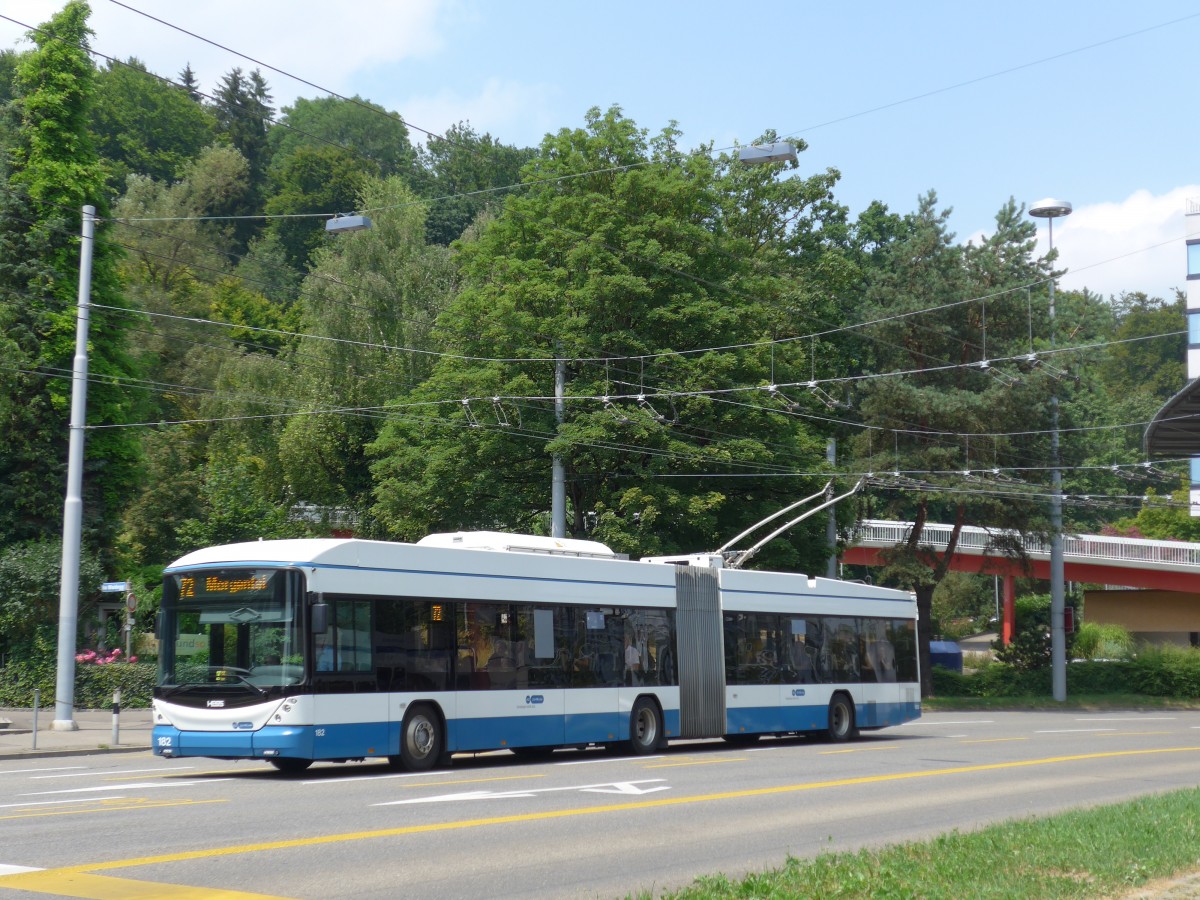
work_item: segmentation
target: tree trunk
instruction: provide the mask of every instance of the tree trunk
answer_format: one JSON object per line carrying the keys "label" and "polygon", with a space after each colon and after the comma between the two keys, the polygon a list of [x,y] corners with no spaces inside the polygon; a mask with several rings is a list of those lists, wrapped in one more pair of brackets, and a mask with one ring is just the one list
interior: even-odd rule
{"label": "tree trunk", "polygon": [[916,587],[915,591],[918,613],[918,644],[921,685],[921,694],[923,698],[932,696],[931,656],[930,643],[932,637],[932,602],[935,584],[921,584]]}

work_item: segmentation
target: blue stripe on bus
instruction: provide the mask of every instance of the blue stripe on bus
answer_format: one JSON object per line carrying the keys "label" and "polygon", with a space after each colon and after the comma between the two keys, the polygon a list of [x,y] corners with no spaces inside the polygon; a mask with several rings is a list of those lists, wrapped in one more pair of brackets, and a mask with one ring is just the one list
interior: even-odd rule
{"label": "blue stripe on bus", "polygon": [[[825,703],[800,706],[731,708],[727,710],[727,727],[730,734],[740,734],[806,731],[820,731],[828,728],[829,708]],[[856,704],[856,725],[861,728],[873,728],[900,724],[918,718],[920,714],[920,704],[913,702]]]}
{"label": "blue stripe on bus", "polygon": [[[315,726],[267,726],[258,731],[232,732],[181,731],[171,726],[155,726],[151,743],[155,754],[179,757],[343,759],[380,758],[398,753],[400,724],[383,722]],[[469,752],[528,746],[566,746],[629,740],[629,715],[614,711],[553,716],[527,716],[467,718],[447,721],[447,752]],[[824,730],[828,724],[828,707],[825,703],[803,706],[730,708],[726,719],[728,734],[777,733]],[[861,729],[894,726],[920,717],[920,702],[856,704],[856,723]],[[666,736],[679,736],[680,712],[672,708],[664,711]]]}

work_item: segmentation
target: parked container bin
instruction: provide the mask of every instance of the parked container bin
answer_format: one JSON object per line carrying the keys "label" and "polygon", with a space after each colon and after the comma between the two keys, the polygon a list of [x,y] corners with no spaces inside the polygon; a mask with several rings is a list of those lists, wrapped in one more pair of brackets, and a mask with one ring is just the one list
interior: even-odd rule
{"label": "parked container bin", "polygon": [[963,655],[961,649],[955,641],[930,641],[931,665],[938,666],[961,673],[963,669]]}

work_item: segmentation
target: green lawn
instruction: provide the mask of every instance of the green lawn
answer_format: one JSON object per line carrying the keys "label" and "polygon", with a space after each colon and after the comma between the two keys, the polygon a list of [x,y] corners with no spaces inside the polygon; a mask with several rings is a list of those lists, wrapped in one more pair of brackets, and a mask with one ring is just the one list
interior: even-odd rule
{"label": "green lawn", "polygon": [[826,854],[811,860],[788,859],[782,868],[735,882],[719,875],[701,878],[689,887],[674,893],[636,895],[684,900],[708,898],[936,898],[1084,898],[1119,897],[1151,881],[1200,871],[1200,789],[1190,789],[1119,804],[1071,812],[1052,817],[1006,822],[969,833],[954,832],[935,839],[852,853]]}

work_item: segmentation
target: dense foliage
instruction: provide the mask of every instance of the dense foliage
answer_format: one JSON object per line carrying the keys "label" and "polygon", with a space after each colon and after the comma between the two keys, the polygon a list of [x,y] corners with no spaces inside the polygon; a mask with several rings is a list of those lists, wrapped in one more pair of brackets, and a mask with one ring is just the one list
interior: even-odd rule
{"label": "dense foliage", "polygon": [[[1093,500],[1067,506],[1068,526],[1191,538],[1196,526],[1169,496],[1182,485],[1178,473],[1137,468],[1141,423],[1183,382],[1182,299],[1059,292],[1056,332],[1049,331],[1046,283],[1056,260],[1035,256],[1034,225],[1014,201],[998,195],[995,231],[960,245],[932,190],[906,215],[874,203],[854,220],[836,198],[838,171],[807,171],[805,163],[748,168],[709,147],[682,149],[674,123],[651,133],[616,108],[590,110],[534,147],[513,147],[464,123],[415,145],[400,115],[362,98],[305,98],[277,111],[263,73],[232,68],[206,96],[189,68],[173,79],[149,72],[137,59],[96,66],[87,53],[89,4],[71,0],[18,51],[0,54],[0,566],[27,568],[43,559],[48,587],[61,518],[82,205],[95,204],[102,218],[95,245],[87,444],[84,611],[94,606],[100,578],[147,578],[176,556],[203,543],[336,532],[412,540],[434,529],[550,530],[551,457],[566,470],[567,531],[633,555],[711,549],[838,474],[843,489],[870,472],[857,504],[838,511],[845,527],[855,513],[918,523],[876,578],[917,591],[925,636],[942,620],[987,618],[987,589],[948,575],[948,559],[922,546],[925,521],[994,526],[995,552],[1020,555],[1016,534],[1044,534],[1051,396],[1061,402],[1067,491]],[[55,617],[46,590],[16,580],[0,600],[0,653],[27,654]],[[822,573],[830,553],[822,519],[812,518],[768,544],[754,565]],[[370,231],[329,236],[323,220],[357,210],[372,218]],[[563,372],[562,410],[555,409],[556,367]],[[1049,346],[1093,349],[1047,357]],[[825,462],[829,440],[837,440],[837,465]]]}

